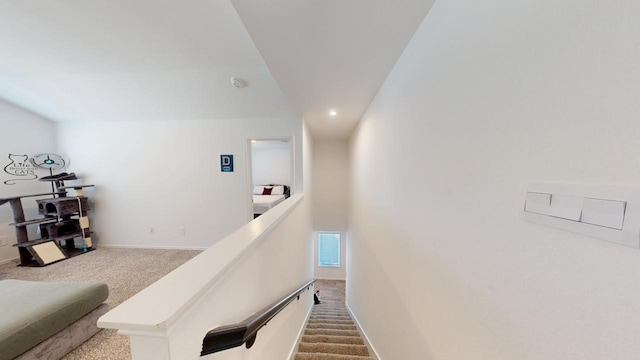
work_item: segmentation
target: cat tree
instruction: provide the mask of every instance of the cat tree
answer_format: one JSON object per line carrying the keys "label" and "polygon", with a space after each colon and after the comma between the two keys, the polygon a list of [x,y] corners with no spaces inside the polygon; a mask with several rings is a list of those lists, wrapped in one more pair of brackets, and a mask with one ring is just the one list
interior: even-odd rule
{"label": "cat tree", "polygon": [[[0,198],[0,206],[8,202],[13,212],[14,223],[10,224],[15,227],[17,242],[14,246],[18,247],[21,266],[43,266],[75,256],[93,250],[87,213],[89,209],[88,199],[83,195],[83,189],[94,185],[79,185],[65,186],[64,181],[78,179],[74,173],[63,173],[40,178],[39,180],[51,182],[53,192],[4,198]],[[37,199],[38,212],[43,218],[26,220],[22,204],[22,198],[46,196],[53,194],[53,198]],[[41,239],[29,240],[27,226],[38,225]],[[76,246],[76,238],[82,238],[83,242],[80,246]],[[74,196],[68,196],[67,191],[71,189],[75,191]]]}

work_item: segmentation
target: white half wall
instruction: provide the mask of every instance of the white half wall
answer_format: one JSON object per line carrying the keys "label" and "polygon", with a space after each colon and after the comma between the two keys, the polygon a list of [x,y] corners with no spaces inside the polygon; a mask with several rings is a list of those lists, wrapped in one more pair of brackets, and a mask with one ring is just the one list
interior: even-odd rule
{"label": "white half wall", "polygon": [[636,360],[640,352],[639,313],[635,311],[640,299],[640,254],[639,250],[523,221],[518,217],[524,184],[530,181],[640,186],[640,121],[640,49],[638,45],[640,2],[493,0],[478,2],[451,0],[436,2],[387,79],[350,140],[350,187],[347,302],[382,359],[565,360]]}
{"label": "white half wall", "polygon": [[[159,359],[197,359],[202,349],[203,337],[210,330],[240,322],[285,297],[309,282],[312,278],[312,268],[309,262],[311,229],[309,207],[304,205],[304,197],[300,194],[295,194],[284,202],[259,218],[245,225],[103,316],[98,321],[98,326],[119,330],[118,334],[130,336],[132,358],[136,360]],[[205,359],[244,359],[249,360],[288,359],[302,330],[313,303],[312,290],[308,290],[269,321],[267,326],[259,329],[254,347],[247,349],[242,346],[209,355]]]}
{"label": "white half wall", "polygon": [[[57,149],[54,134],[54,126],[51,121],[1,100],[0,101],[0,159],[0,198],[31,194],[51,192],[50,183],[37,181],[30,176],[12,176],[5,172],[6,167],[26,155],[29,157],[44,152],[55,153]],[[5,240],[7,245],[0,246],[0,263],[19,257],[17,248],[10,246],[16,243],[15,227],[8,225],[13,222],[13,214],[8,203],[0,206],[0,244]],[[27,220],[39,217],[37,210],[37,205],[33,197],[21,200]],[[37,238],[36,225],[28,228],[29,234],[31,239]],[[40,170],[35,173],[40,176],[48,176],[48,172]],[[13,160],[9,158],[9,154],[20,155]],[[15,179],[32,179],[13,181]]]}
{"label": "white half wall", "polygon": [[[92,228],[96,233],[94,242],[99,246],[115,246],[177,248],[206,248],[249,221],[251,212],[250,186],[247,139],[255,138],[293,137],[295,169],[293,191],[302,192],[302,118],[279,118],[275,119],[232,119],[185,121],[59,123],[56,128],[61,149],[71,155],[72,170],[82,177],[82,182],[97,185],[85,193],[92,198],[94,206]],[[234,172],[224,173],[219,169],[221,154],[234,154]]]}

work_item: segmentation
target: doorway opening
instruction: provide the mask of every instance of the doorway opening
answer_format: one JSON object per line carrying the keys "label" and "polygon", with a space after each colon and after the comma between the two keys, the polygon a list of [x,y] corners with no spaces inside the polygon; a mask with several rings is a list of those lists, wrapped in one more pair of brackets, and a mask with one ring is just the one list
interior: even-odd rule
{"label": "doorway opening", "polygon": [[293,191],[294,177],[294,167],[293,140],[291,136],[281,138],[257,139],[248,139],[249,165],[248,190],[251,194],[248,221],[253,220],[280,203],[290,196]]}

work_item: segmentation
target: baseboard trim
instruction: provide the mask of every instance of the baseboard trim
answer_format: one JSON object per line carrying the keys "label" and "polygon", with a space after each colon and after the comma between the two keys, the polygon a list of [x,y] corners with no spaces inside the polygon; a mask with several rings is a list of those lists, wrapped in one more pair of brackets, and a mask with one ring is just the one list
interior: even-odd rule
{"label": "baseboard trim", "polygon": [[[313,303],[309,308],[306,315],[305,320],[299,330],[298,335],[290,351],[290,354],[288,358],[290,360],[294,360],[298,344],[299,344],[303,335],[310,317],[311,312],[313,309]],[[312,292],[310,293],[313,293],[313,289]]]}
{"label": "baseboard trim", "polygon": [[[170,246],[153,246],[131,245],[119,245],[101,244],[97,244],[93,246],[96,248],[112,248],[135,249],[147,249],[170,250],[197,250],[202,251],[207,249],[207,247],[192,247]],[[19,257],[9,259],[0,261],[0,265],[3,265],[14,262],[19,263]]]}
{"label": "baseboard trim", "polygon": [[209,247],[198,247],[176,246],[160,246],[138,245],[122,245],[100,244],[96,244],[95,247],[98,248],[111,248],[134,249],[147,249],[170,250],[205,250]]}
{"label": "baseboard trim", "polygon": [[0,261],[0,265],[4,265],[12,262],[17,262],[15,263],[19,262],[19,257],[14,257],[16,258],[13,258],[5,260]]}
{"label": "baseboard trim", "polygon": [[381,359],[374,347],[370,341],[366,333],[359,322],[356,316],[355,316],[348,303],[344,302],[347,309],[354,321],[359,331],[362,335],[364,339],[366,345],[372,354],[371,357],[372,357],[377,360],[381,360]]}

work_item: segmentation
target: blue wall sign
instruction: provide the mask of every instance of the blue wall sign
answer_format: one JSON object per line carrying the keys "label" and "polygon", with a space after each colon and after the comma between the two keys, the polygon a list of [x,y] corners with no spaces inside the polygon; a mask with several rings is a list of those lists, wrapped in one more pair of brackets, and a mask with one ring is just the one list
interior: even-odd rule
{"label": "blue wall sign", "polygon": [[233,172],[233,155],[220,155],[221,172]]}

